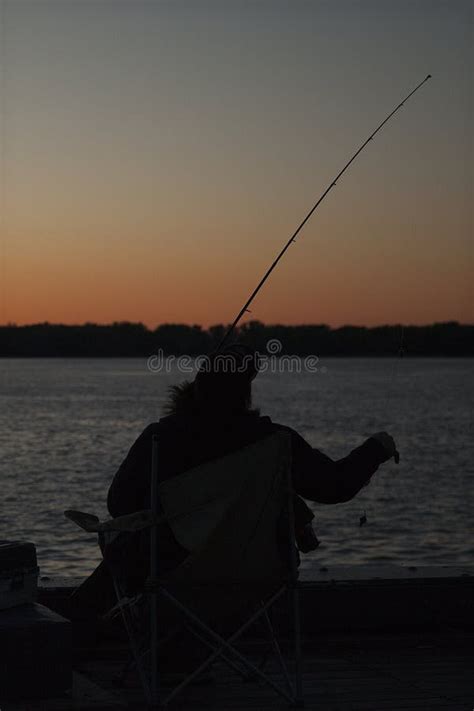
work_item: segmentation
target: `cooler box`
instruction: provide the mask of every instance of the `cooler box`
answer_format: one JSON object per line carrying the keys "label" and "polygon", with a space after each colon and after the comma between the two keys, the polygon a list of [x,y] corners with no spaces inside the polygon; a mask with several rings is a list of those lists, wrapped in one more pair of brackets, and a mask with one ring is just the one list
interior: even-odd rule
{"label": "cooler box", "polygon": [[[0,611],[0,710],[7,700],[54,698],[65,698],[72,685],[72,650],[71,623],[56,613],[43,606],[36,604],[27,604]],[[26,703],[21,708],[28,708]]]}
{"label": "cooler box", "polygon": [[37,592],[37,584],[39,569],[37,565],[36,549],[33,543],[0,540],[0,611],[18,605],[35,602]]}

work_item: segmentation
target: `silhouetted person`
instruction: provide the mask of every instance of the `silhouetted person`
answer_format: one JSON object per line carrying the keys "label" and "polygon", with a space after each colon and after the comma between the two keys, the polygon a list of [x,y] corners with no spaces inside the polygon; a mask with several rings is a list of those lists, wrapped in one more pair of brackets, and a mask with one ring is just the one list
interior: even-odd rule
{"label": "silhouetted person", "polygon": [[[381,464],[397,454],[393,440],[387,433],[377,433],[343,459],[335,461],[311,446],[293,429],[275,422],[251,408],[251,384],[258,371],[256,356],[250,349],[240,345],[235,345],[204,361],[193,383],[184,383],[173,388],[168,416],[148,426],[136,440],[115,476],[108,494],[108,506],[111,516],[116,517],[149,507],[150,497],[151,449],[152,435],[158,434],[159,468],[159,481],[168,479],[210,460],[217,459],[278,431],[287,431],[291,437],[292,477],[295,490],[298,495],[295,500],[296,533],[301,539],[300,549],[304,550],[305,542],[302,532],[314,516],[301,497],[317,503],[334,504],[351,500],[369,480]],[[124,571],[140,585],[147,573],[148,533],[145,538],[140,534],[133,534],[117,544],[115,559],[119,564],[123,554],[120,547],[129,545],[137,565],[126,564]],[[159,566],[167,568],[174,566],[186,557],[187,553],[177,542],[168,526],[163,524],[160,537]],[[126,556],[128,562],[133,556]]]}
{"label": "silhouetted person", "polygon": [[[245,346],[235,345],[204,361],[193,383],[185,382],[172,388],[167,416],[147,427],[137,439],[117,471],[108,493],[108,508],[112,518],[150,508],[151,459],[152,434],[158,434],[159,479],[163,481],[211,460],[220,458],[283,429],[291,435],[292,475],[295,493],[296,538],[302,551],[315,546],[304,534],[314,516],[302,498],[322,504],[335,504],[351,500],[370,479],[381,463],[398,456],[393,439],[386,433],[376,433],[344,458],[335,461],[310,445],[293,429],[275,422],[251,408],[251,383],[259,371],[255,354]],[[105,558],[126,581],[130,592],[141,589],[148,574],[149,560],[149,529],[135,533],[122,533],[105,552]],[[172,569],[186,558],[187,552],[176,540],[168,524],[162,524],[159,529],[159,562],[161,571]],[[99,606],[100,590],[104,593],[106,575],[103,564],[83,590],[84,596]]]}

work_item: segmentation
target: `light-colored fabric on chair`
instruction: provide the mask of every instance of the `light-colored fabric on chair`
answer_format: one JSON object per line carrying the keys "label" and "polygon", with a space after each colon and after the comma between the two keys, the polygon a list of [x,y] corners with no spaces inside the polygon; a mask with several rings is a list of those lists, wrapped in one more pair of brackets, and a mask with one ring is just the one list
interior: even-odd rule
{"label": "light-colored fabric on chair", "polygon": [[290,462],[289,440],[281,435],[273,435],[220,459],[206,463],[172,479],[166,481],[159,486],[159,495],[162,508],[176,538],[191,554],[178,569],[167,576],[168,580],[186,579],[194,581],[255,582],[283,575],[283,568],[277,545],[277,523],[287,497],[286,475]]}
{"label": "light-colored fabric on chair", "polygon": [[180,543],[191,549],[190,555],[178,567],[160,576],[158,560],[158,581],[178,596],[189,608],[209,622],[234,614],[240,614],[250,602],[265,598],[288,580],[288,563],[283,558],[277,544],[277,526],[288,496],[287,476],[290,462],[290,439],[277,433],[218,460],[205,464],[160,485],[159,489],[160,501],[175,536]]}

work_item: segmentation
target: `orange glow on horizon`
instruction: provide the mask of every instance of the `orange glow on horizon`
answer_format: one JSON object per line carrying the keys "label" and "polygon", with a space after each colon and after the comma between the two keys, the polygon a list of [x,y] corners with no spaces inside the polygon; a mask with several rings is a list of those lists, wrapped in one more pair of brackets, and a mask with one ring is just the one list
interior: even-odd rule
{"label": "orange glow on horizon", "polygon": [[396,9],[341,0],[336,7],[322,3],[283,4],[278,13],[262,2],[239,7],[204,4],[200,13],[184,4],[125,2],[112,10],[108,3],[44,3],[5,3],[0,105],[0,324],[142,322],[151,327],[167,322],[208,325],[231,322],[285,242],[335,174],[390,109],[430,71],[434,78],[368,146],[303,230],[252,305],[250,319],[266,323],[343,325],[422,324],[445,321],[473,322],[472,245],[470,62],[473,54],[466,28],[473,25],[469,9],[436,2],[428,14],[415,4],[401,0]]}

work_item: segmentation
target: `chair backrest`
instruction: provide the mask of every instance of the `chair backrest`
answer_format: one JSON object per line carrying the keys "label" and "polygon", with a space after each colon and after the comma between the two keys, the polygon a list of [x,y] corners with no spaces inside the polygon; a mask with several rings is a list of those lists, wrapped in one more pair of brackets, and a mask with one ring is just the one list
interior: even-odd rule
{"label": "chair backrest", "polygon": [[290,496],[288,483],[291,460],[290,437],[285,433],[276,433],[225,457],[202,465],[161,484],[159,490],[161,505],[177,540],[190,551],[190,555],[180,566],[165,577],[168,582],[191,584],[236,583],[264,584],[284,578],[286,567],[277,545],[277,529],[279,518]]}

